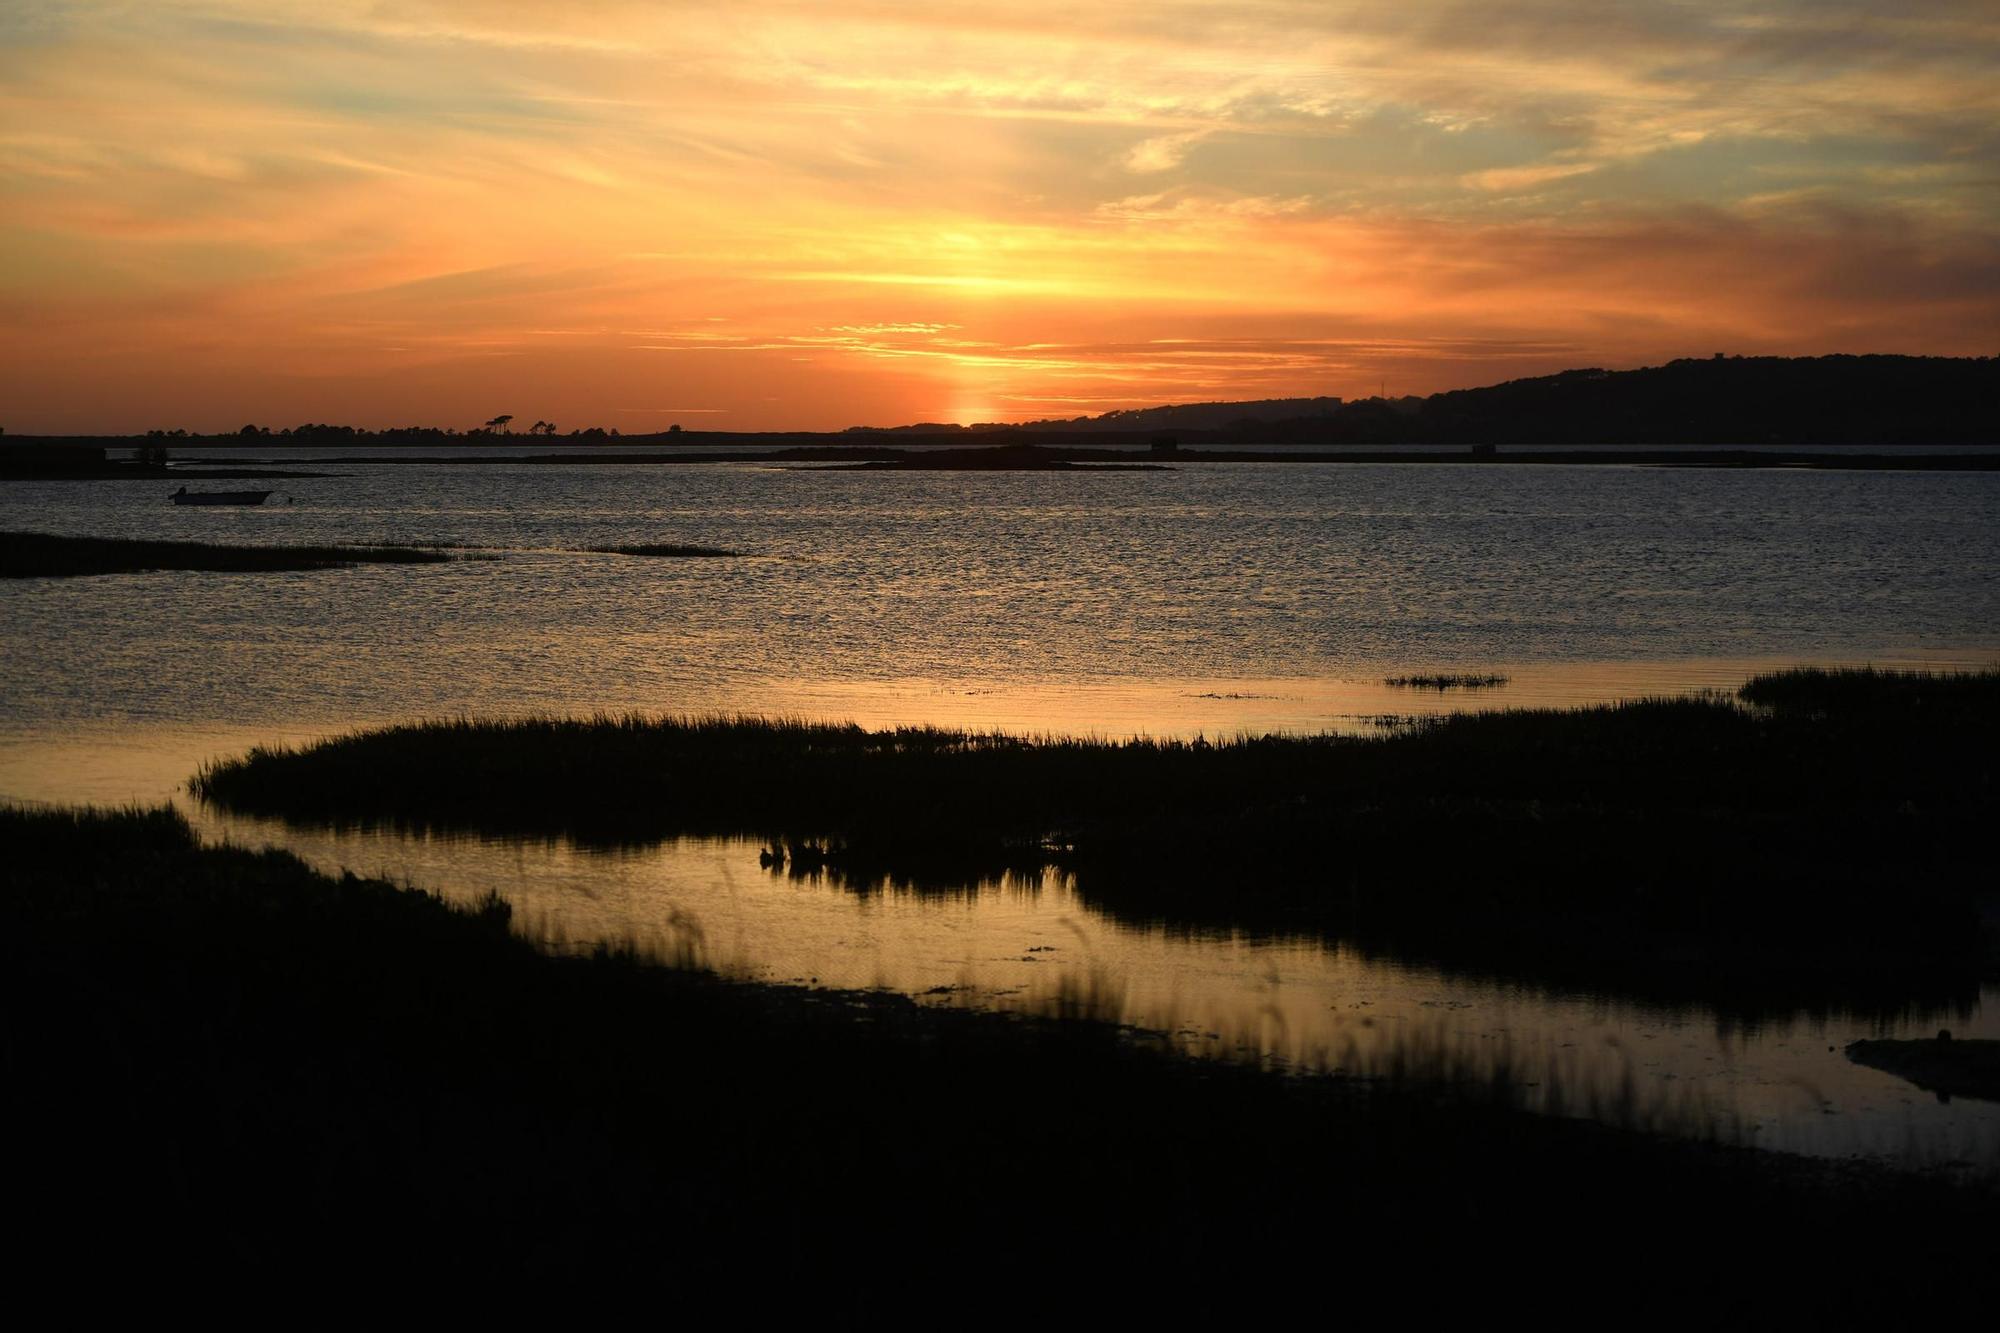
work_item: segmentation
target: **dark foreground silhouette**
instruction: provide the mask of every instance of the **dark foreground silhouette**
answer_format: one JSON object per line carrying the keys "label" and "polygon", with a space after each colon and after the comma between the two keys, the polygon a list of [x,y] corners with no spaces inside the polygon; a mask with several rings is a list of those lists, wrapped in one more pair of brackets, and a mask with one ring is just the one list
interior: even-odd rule
{"label": "dark foreground silhouette", "polygon": [[1023,1305],[1263,1314],[1310,1301],[1385,1300],[1433,1311],[1520,1290],[1546,1308],[1716,1308],[1912,1315],[1981,1299],[2000,1205],[1989,1183],[1911,1177],[1539,1118],[1506,1109],[1504,1089],[1286,1078],[1165,1056],[1103,1024],[932,1010],[887,997],[736,984],[614,956],[549,958],[509,934],[503,905],[466,910],[378,881],[322,878],[286,854],[200,848],[174,813],[0,812],[0,934],[15,1272],[96,1299],[114,1290],[157,1301],[164,1281],[227,1299],[271,1282],[316,1305],[413,1279],[469,1302],[662,1298],[681,1310],[803,1308],[825,1320],[904,1316],[985,1325]]}
{"label": "dark foreground silhouette", "polygon": [[312,822],[358,822],[637,843],[680,834],[748,834],[768,840],[792,869],[838,875],[861,892],[899,884],[957,886],[1053,864],[1072,872],[1085,900],[1132,921],[1324,934],[1460,970],[1742,1011],[1968,1005],[1995,967],[1979,910],[2000,803],[1991,772],[2000,732],[2000,672],[1955,676],[1801,670],[1754,679],[1738,699],[1690,698],[1586,709],[1458,715],[1380,738],[1268,737],[1228,742],[1102,742],[736,719],[615,718],[431,723],[358,733],[300,750],[260,750],[200,773],[193,789],[230,808]]}

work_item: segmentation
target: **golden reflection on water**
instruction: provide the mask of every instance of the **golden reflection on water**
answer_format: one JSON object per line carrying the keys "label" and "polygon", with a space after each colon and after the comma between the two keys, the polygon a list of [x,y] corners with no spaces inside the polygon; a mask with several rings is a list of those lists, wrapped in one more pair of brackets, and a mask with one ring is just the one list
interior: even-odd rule
{"label": "golden reflection on water", "polygon": [[[1081,903],[1067,877],[1053,870],[940,893],[889,887],[859,893],[820,875],[797,876],[760,869],[755,841],[687,838],[647,849],[587,850],[562,842],[303,830],[191,809],[205,837],[285,846],[326,870],[386,875],[469,901],[494,890],[515,905],[517,928],[557,949],[611,942],[738,977],[810,986],[887,989],[930,1003],[1092,1017],[1125,1025],[1142,1041],[1290,1070],[1451,1080],[1482,1088],[1504,1076],[1521,1102],[1537,1109],[1677,1132],[1711,1132],[1771,1147],[1839,1156],[1857,1152],[1909,1160],[2000,1162],[2000,1105],[1958,1099],[1949,1106],[1888,1075],[1847,1062],[1840,1049],[1859,1036],[1932,1035],[1936,1014],[1889,1022],[1803,1016],[1746,1029],[1697,1007],[1679,1010],[1467,980],[1313,941],[1185,931],[1116,921]],[[2000,1036],[2000,990],[1988,989],[1976,1011],[1946,1018],[1961,1036]]]}
{"label": "golden reflection on water", "polygon": [[775,702],[764,711],[852,722],[871,728],[920,723],[961,729],[1086,736],[1222,737],[1280,732],[1368,734],[1397,719],[1513,708],[1568,708],[1711,691],[1732,692],[1756,674],[1804,664],[1941,670],[1974,669],[1992,664],[1991,654],[1905,651],[1865,659],[1752,658],[1614,662],[1456,663],[1449,671],[1498,675],[1502,683],[1470,689],[1390,686],[1393,669],[1331,678],[1120,680],[1096,683],[1000,682],[954,685],[929,681],[774,681],[766,688]]}

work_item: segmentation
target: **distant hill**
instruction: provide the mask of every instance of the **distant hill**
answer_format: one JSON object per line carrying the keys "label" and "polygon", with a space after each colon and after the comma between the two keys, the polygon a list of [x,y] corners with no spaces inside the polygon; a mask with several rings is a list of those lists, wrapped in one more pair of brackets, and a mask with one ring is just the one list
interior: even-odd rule
{"label": "distant hill", "polygon": [[1188,442],[1363,444],[1421,443],[1496,444],[1604,443],[1609,444],[2000,444],[2000,359],[1834,355],[1798,358],[1717,356],[1622,372],[1591,368],[1420,397],[1344,401],[1329,397],[1193,404],[1113,412],[1087,418],[959,428],[929,424],[896,432],[934,435],[1002,430],[1074,437],[1101,433],[1178,432]]}
{"label": "distant hill", "polygon": [[[1810,443],[2000,443],[2000,359],[1836,355],[1810,358],[1716,357],[1629,371],[1581,370],[1432,395],[1413,413],[1386,411],[1380,403],[1352,404],[1335,423],[1340,438],[1485,443]],[[1291,423],[1303,438],[1312,436],[1311,423]]]}

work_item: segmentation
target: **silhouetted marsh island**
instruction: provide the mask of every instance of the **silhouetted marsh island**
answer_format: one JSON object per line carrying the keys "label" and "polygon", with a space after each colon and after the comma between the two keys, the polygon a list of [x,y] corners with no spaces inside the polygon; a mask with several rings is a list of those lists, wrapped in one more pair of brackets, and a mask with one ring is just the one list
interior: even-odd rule
{"label": "silhouetted marsh island", "polygon": [[[1470,1082],[1420,1055],[1368,1080],[1275,1075],[1164,1054],[1139,1034],[1096,1021],[1086,993],[1061,1021],[922,1006],[897,997],[723,981],[616,950],[550,957],[512,935],[504,902],[459,907],[378,880],[324,877],[284,852],[203,847],[172,811],[0,811],[4,866],[0,970],[9,1009],[9,1119],[24,1144],[9,1178],[10,1204],[37,1224],[15,1256],[70,1262],[78,1234],[131,1280],[152,1268],[209,1272],[218,1254],[261,1275],[479,1277],[749,1284],[805,1279],[818,1312],[893,1249],[897,1286],[929,1314],[964,1291],[968,1254],[989,1274],[1077,1253],[1136,1302],[1200,1300],[1173,1285],[1129,1281],[1170,1261],[1217,1274],[1311,1271],[1326,1260],[1405,1264],[1412,1238],[1454,1228],[1501,1276],[1542,1260],[1557,1235],[1582,1284],[1627,1292],[1633,1255],[1674,1268],[1676,1289],[1709,1298],[1770,1292],[1768,1265],[1713,1262],[1717,1254],[1764,1254],[1775,1235],[1818,1254],[1853,1245],[1869,1251],[1868,1294],[1885,1302],[1982,1290],[2000,1201],[1989,1185],[1822,1162],[1516,1112],[1505,1073]],[[1848,1283],[1777,1283],[1785,1312],[1856,1303]],[[1894,1242],[1921,1234],[1925,1264],[1887,1262]]]}
{"label": "silhouetted marsh island", "polygon": [[1907,1040],[1872,1039],[1853,1042],[1846,1047],[1847,1057],[1856,1063],[1891,1073],[1942,1097],[1963,1096],[2000,1101],[2000,1040],[1956,1039],[1941,1033],[1938,1038]]}
{"label": "silhouetted marsh island", "polygon": [[77,576],[158,571],[247,572],[293,572],[347,567],[362,564],[436,564],[459,558],[439,550],[401,546],[239,545],[203,542],[156,541],[71,537],[32,533],[0,532],[0,578]]}
{"label": "silhouetted marsh island", "polygon": [[1455,689],[1471,690],[1500,687],[1509,683],[1509,677],[1503,674],[1459,673],[1430,673],[1390,676],[1382,683],[1393,688],[1425,689],[1443,692]]}
{"label": "silhouetted marsh island", "polygon": [[1567,711],[1518,711],[1444,717],[1379,737],[1256,737],[1224,743],[1037,739],[926,728],[888,730],[756,719],[611,718],[429,723],[352,734],[303,749],[259,750],[199,773],[193,790],[226,808],[311,822],[388,824],[621,843],[689,834],[750,834],[777,846],[811,846],[817,863],[861,888],[889,877],[959,884],[1054,865],[1072,872],[1085,899],[1128,920],[1335,935],[1448,966],[1616,992],[1759,1007],[1962,1002],[1995,967],[1978,908],[1999,801],[1987,775],[2000,729],[2000,671],[1950,676],[1864,671],[1793,671],[1756,678],[1737,700],[1701,697]]}

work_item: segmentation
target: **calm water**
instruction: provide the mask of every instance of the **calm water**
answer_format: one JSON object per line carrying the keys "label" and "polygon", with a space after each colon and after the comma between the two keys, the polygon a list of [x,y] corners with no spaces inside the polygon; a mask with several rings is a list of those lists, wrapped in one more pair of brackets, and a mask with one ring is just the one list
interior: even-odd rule
{"label": "calm water", "polygon": [[[2000,657],[2000,475],[1228,464],[1142,474],[838,474],[733,466],[507,468],[384,466],[356,458],[337,479],[284,481],[296,504],[252,510],[172,508],[163,482],[10,484],[0,488],[0,528],[74,534],[268,541],[460,542],[496,548],[490,561],[263,576],[168,574],[15,582],[0,589],[0,797],[101,801],[167,798],[202,759],[256,743],[417,716],[558,709],[738,710],[1097,733],[1360,729],[1377,717],[1450,707],[1578,702],[1734,684],[1761,665],[1798,661],[1982,665]],[[303,832],[195,812],[211,835],[285,844],[323,865],[389,873],[463,896],[499,887],[537,928],[572,941],[623,937],[680,946],[742,975],[892,987],[945,1002],[1037,1006],[1088,996],[1094,1005],[1195,1049],[1364,1069],[1413,1044],[1473,1068],[1507,1060],[1573,1110],[1622,1103],[1711,1110],[1762,1142],[1807,1150],[2000,1160],[2000,1108],[1961,1099],[1948,1106],[1827,1050],[1863,1034],[2000,1034],[2000,998],[1880,1025],[1803,1015],[1745,1032],[1712,1014],[1466,983],[1320,946],[1134,929],[1090,912],[1058,877],[952,896],[865,894],[765,875],[745,844],[694,841],[617,855],[550,846]],[[1390,690],[1384,675],[1429,667],[1500,670],[1510,685],[1465,697]],[[739,560],[638,560],[573,549],[639,541],[689,541],[746,551]]]}

